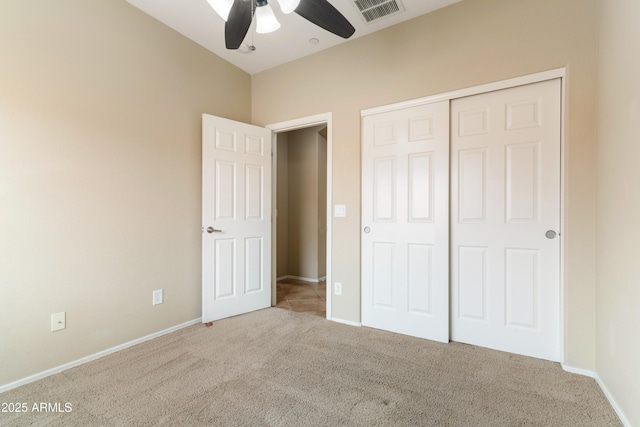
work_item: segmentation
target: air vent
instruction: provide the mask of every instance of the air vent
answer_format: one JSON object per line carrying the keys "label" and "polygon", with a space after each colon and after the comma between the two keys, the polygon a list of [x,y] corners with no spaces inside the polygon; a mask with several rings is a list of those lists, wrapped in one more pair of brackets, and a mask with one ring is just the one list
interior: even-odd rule
{"label": "air vent", "polygon": [[394,15],[405,10],[400,0],[353,0],[354,5],[356,6],[365,22],[370,23],[388,16]]}

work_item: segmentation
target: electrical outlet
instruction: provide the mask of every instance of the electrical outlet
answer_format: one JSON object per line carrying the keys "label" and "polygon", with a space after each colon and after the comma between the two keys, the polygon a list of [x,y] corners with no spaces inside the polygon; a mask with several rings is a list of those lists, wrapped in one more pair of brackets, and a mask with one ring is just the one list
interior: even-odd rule
{"label": "electrical outlet", "polygon": [[153,293],[153,297],[152,304],[155,305],[162,304],[163,302],[163,290],[161,289],[157,290],[154,290]]}
{"label": "electrical outlet", "polygon": [[338,296],[341,295],[342,295],[342,283],[338,282],[334,282],[334,294]]}
{"label": "electrical outlet", "polygon": [[56,313],[51,315],[51,331],[53,332],[67,328],[66,327],[66,312],[59,312],[61,313]]}

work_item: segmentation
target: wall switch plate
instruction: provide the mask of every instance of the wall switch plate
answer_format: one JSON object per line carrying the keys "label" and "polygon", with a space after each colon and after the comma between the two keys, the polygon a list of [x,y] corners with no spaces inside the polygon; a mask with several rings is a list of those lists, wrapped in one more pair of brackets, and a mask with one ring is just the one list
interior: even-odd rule
{"label": "wall switch plate", "polygon": [[342,295],[342,284],[339,282],[334,282],[334,294],[338,296],[341,295]]}
{"label": "wall switch plate", "polygon": [[61,313],[56,313],[51,315],[51,331],[53,332],[67,328],[66,327],[66,312],[59,312]]}
{"label": "wall switch plate", "polygon": [[161,289],[157,290],[154,290],[153,293],[153,297],[152,304],[155,305],[162,304],[163,302],[163,290]]}
{"label": "wall switch plate", "polygon": [[339,217],[346,217],[346,205],[342,204],[338,204],[334,205],[334,217],[338,218]]}

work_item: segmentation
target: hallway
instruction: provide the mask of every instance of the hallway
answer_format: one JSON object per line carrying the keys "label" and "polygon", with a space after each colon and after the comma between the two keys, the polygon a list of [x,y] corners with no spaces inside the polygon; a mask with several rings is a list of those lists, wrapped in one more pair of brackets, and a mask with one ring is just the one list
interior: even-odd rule
{"label": "hallway", "polygon": [[277,282],[277,302],[276,307],[288,310],[307,313],[325,318],[326,316],[326,303],[325,299],[326,291],[326,282],[322,281],[318,283],[307,282],[293,279],[284,279]]}

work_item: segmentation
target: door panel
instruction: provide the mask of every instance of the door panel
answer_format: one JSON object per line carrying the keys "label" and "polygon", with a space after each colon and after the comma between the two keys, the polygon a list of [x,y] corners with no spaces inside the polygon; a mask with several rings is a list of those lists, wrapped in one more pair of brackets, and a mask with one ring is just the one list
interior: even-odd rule
{"label": "door panel", "polygon": [[409,312],[421,314],[432,314],[431,302],[432,286],[431,276],[430,272],[433,270],[432,255],[433,245],[419,244],[410,244],[408,247],[408,277],[409,299]]}
{"label": "door panel", "polygon": [[505,263],[506,277],[505,283],[506,291],[506,326],[515,327],[537,328],[538,324],[537,313],[539,304],[538,297],[540,292],[539,271],[539,250],[515,249],[505,249],[505,255],[506,259]]}
{"label": "door panel", "polygon": [[506,219],[508,223],[517,222],[537,222],[539,218],[539,210],[540,200],[539,183],[541,166],[539,157],[540,141],[536,142],[506,145]]}
{"label": "door panel", "polygon": [[234,239],[215,239],[215,246],[214,258],[215,268],[215,298],[219,300],[236,296],[236,288],[235,269],[228,267],[236,264],[236,247]]}
{"label": "door panel", "polygon": [[432,199],[433,195],[432,178],[432,169],[431,165],[432,161],[432,153],[423,153],[419,154],[409,154],[409,222],[430,222],[432,219],[431,207],[433,203]]}
{"label": "door panel", "polygon": [[[458,286],[460,290],[457,310],[453,309],[453,313],[458,312],[460,317],[465,319],[486,320],[487,291],[487,268],[486,264],[487,254],[487,247],[458,246],[457,255],[457,268]],[[456,259],[455,254],[451,259]]]}
{"label": "door panel", "polygon": [[362,325],[445,342],[449,340],[448,256],[449,134],[449,102],[437,103],[369,116],[363,118],[362,173],[363,196],[362,203]]}
{"label": "door panel", "polygon": [[374,217],[377,222],[395,221],[396,201],[396,158],[379,158],[374,160],[373,179]]}
{"label": "door panel", "polygon": [[560,289],[560,238],[549,239],[545,235],[547,230],[560,231],[560,80],[554,80],[453,100],[451,109],[452,129],[451,171],[452,217],[456,219],[451,223],[452,267],[452,340],[557,361],[560,357],[559,303]]}
{"label": "door panel", "polygon": [[459,213],[459,222],[464,223],[481,223],[486,222],[486,208],[487,204],[486,195],[486,149],[481,149],[477,150],[461,150],[458,157],[459,185],[458,193]]}
{"label": "door panel", "polygon": [[236,194],[236,182],[235,163],[224,162],[216,160],[214,166],[216,175],[215,184],[215,217],[216,221],[235,220],[235,206],[237,205]]}
{"label": "door panel", "polygon": [[203,323],[268,307],[271,302],[271,132],[266,129],[209,115],[203,115],[203,261]]}

